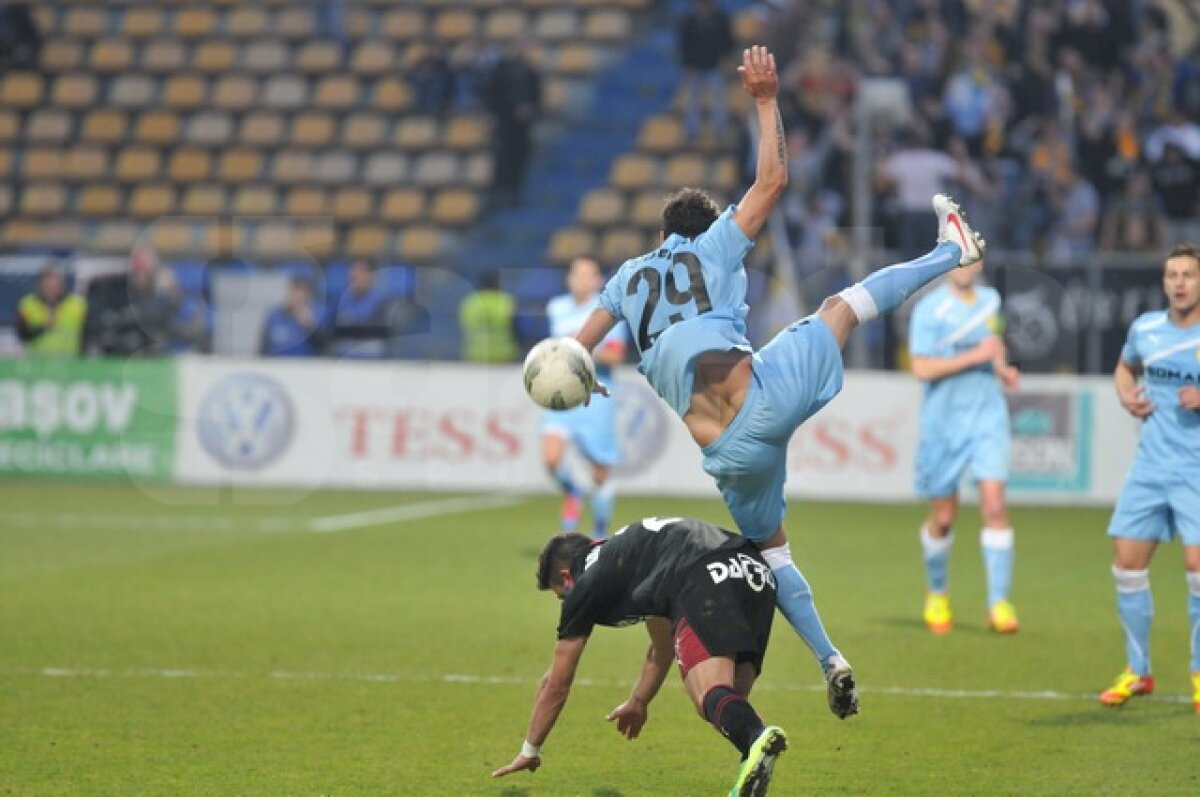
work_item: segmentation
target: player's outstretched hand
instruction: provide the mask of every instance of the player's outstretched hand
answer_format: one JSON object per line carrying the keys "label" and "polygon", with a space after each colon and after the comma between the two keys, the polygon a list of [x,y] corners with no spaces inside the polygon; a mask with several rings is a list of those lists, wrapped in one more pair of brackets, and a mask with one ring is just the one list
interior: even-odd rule
{"label": "player's outstretched hand", "polygon": [[541,764],[541,760],[540,756],[528,757],[519,754],[511,763],[494,771],[492,777],[501,777],[522,770],[535,771]]}
{"label": "player's outstretched hand", "polygon": [[774,55],[764,46],[756,45],[744,50],[742,62],[738,69],[744,89],[756,99],[761,100],[775,98],[778,90],[778,79]]}
{"label": "player's outstretched hand", "polygon": [[1185,409],[1196,411],[1200,411],[1200,387],[1194,386],[1187,386],[1180,388],[1178,395],[1181,406]]}
{"label": "player's outstretched hand", "polygon": [[631,697],[608,714],[605,720],[616,721],[617,731],[630,740],[636,739],[648,718],[648,713],[646,704],[640,700]]}
{"label": "player's outstretched hand", "polygon": [[1005,390],[1012,392],[1018,390],[1020,382],[1020,372],[1015,366],[1009,365],[1004,365],[997,372],[1003,386]]}
{"label": "player's outstretched hand", "polygon": [[1135,417],[1139,419],[1143,419],[1149,416],[1153,411],[1154,407],[1152,403],[1145,393],[1144,387],[1138,386],[1131,394],[1127,395],[1123,393],[1118,396],[1123,407]]}
{"label": "player's outstretched hand", "polygon": [[[592,392],[594,394],[598,394],[607,398],[610,394],[608,388],[601,382],[597,381],[594,386]],[[584,400],[584,406],[589,406],[591,401],[591,394]]]}

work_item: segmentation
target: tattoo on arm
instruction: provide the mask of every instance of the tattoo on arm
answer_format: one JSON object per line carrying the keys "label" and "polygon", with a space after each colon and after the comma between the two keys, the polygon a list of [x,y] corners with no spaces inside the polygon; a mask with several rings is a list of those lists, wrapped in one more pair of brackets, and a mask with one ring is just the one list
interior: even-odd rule
{"label": "tattoo on arm", "polygon": [[777,156],[781,166],[786,166],[784,129],[780,111],[776,107],[775,120],[776,124],[777,148]]}

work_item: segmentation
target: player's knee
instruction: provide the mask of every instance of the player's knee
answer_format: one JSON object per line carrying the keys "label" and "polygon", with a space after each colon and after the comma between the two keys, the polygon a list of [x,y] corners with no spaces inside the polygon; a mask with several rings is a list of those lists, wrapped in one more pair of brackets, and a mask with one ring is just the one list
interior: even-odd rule
{"label": "player's knee", "polygon": [[931,514],[930,518],[927,523],[931,536],[938,537],[944,537],[951,533],[956,518],[954,509],[935,509]]}

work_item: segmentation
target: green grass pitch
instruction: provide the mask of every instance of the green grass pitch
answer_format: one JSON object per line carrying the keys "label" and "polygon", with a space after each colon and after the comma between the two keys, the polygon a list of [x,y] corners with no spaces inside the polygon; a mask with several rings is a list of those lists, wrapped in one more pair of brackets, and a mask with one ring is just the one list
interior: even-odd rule
{"label": "green grass pitch", "polygon": [[[647,639],[641,628],[599,629],[585,654],[578,682],[537,772],[492,781],[488,774],[519,751],[536,682],[550,660],[558,603],[532,587],[535,555],[554,525],[556,502],[544,497],[448,515],[446,496],[337,492],[297,493],[52,485],[10,481],[0,486],[0,795],[485,795],[500,797],[724,794],[734,774],[736,753],[692,711],[674,675],[654,705],[642,739],[628,743],[603,720],[637,674]],[[858,671],[863,714],[842,723],[829,714],[812,658],[780,618],[754,702],[765,718],[788,729],[793,745],[776,770],[773,795],[1200,795],[1200,720],[1188,701],[1186,591],[1178,546],[1163,549],[1153,570],[1158,612],[1154,636],[1159,695],[1118,710],[1103,710],[1093,697],[1123,666],[1102,509],[1016,508],[1018,558],[1014,599],[1024,626],[1017,636],[1000,638],[985,631],[976,517],[964,516],[950,568],[956,631],[936,639],[920,623],[923,581],[916,536],[921,507],[792,502],[789,520],[794,554],[813,583],[828,628]],[[717,501],[620,499],[618,517],[695,515],[729,525]]]}

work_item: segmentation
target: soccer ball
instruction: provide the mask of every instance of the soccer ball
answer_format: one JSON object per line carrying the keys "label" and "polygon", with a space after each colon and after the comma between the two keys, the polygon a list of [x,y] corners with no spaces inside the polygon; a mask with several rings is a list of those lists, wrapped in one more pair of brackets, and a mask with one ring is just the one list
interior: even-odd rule
{"label": "soccer ball", "polygon": [[583,404],[592,392],[597,379],[593,360],[584,347],[574,338],[562,337],[543,340],[533,347],[525,360],[523,377],[525,389],[534,402],[545,408],[556,410],[567,410]]}

